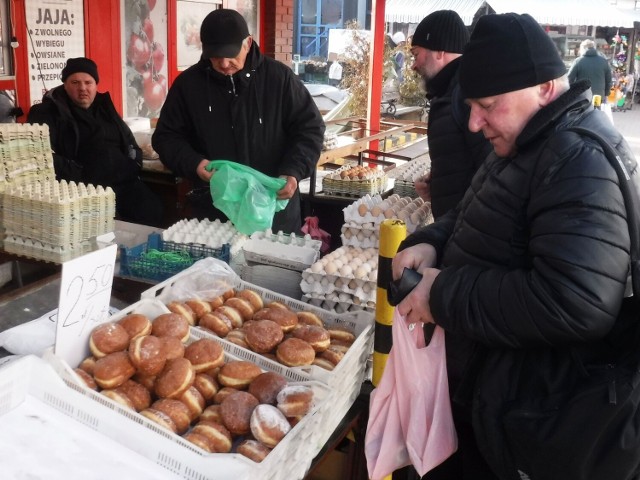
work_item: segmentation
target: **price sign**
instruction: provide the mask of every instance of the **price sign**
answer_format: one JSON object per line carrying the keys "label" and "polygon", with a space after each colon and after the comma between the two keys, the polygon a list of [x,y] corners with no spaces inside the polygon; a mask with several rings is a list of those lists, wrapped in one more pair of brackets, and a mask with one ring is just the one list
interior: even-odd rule
{"label": "price sign", "polygon": [[55,354],[72,366],[78,365],[88,354],[87,350],[90,335],[93,328],[106,320],[108,316],[117,246],[112,245],[64,263],[62,267],[62,273],[56,333]]}

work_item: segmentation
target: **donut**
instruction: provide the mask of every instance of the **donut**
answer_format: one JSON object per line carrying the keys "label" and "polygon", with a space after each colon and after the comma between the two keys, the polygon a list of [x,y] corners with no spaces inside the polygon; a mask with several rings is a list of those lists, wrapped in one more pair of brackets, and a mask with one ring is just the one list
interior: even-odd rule
{"label": "donut", "polygon": [[82,383],[84,385],[88,388],[96,391],[98,387],[92,375],[91,375],[84,370],[80,368],[75,368],[74,372]]}
{"label": "donut", "polygon": [[191,417],[192,422],[196,420],[202,413],[205,407],[206,403],[204,398],[198,390],[194,386],[190,386],[179,398],[179,400],[187,406],[189,410]]}
{"label": "donut", "polygon": [[231,387],[240,390],[247,389],[250,383],[262,373],[261,368],[253,362],[240,360],[236,361],[231,361],[226,363],[221,367],[217,377],[220,384],[227,387]]}
{"label": "donut", "polygon": [[272,301],[266,305],[266,307],[273,308],[277,308],[285,310],[290,310],[290,308],[285,304],[281,302],[277,301]]}
{"label": "donut", "polygon": [[202,338],[191,343],[185,348],[184,357],[190,361],[196,373],[201,373],[223,365],[224,363],[224,351],[221,345],[212,339],[206,338]]}
{"label": "donut", "polygon": [[143,385],[131,379],[125,382],[120,386],[115,389],[115,391],[123,393],[130,399],[134,409],[138,412],[150,406],[151,402],[151,398],[150,391]]}
{"label": "donut", "polygon": [[82,360],[78,367],[80,369],[84,371],[90,375],[93,375],[94,370],[96,361],[96,359],[94,356],[90,356]]}
{"label": "donut", "polygon": [[236,292],[235,293],[235,289],[227,289],[222,295],[222,296],[225,301],[235,296]]}
{"label": "donut", "polygon": [[214,449],[210,442],[208,438],[198,433],[192,432],[194,431],[189,431],[183,435],[183,438],[208,453],[214,453]]}
{"label": "donut", "polygon": [[329,332],[331,340],[336,340],[344,342],[351,344],[355,341],[356,337],[352,331],[346,327],[336,325],[329,327],[327,329]]}
{"label": "donut", "polygon": [[177,433],[177,427],[171,418],[166,414],[156,409],[150,407],[141,411],[140,414],[146,418],[166,429],[174,433]]}
{"label": "donut", "polygon": [[166,305],[169,310],[173,313],[181,315],[187,319],[188,323],[192,326],[196,324],[196,315],[191,307],[186,303],[174,301]]}
{"label": "donut", "polygon": [[[235,329],[229,332],[225,338],[228,341],[243,348],[248,349],[250,348],[246,340],[246,332],[243,325],[243,329]],[[251,321],[247,323],[255,323]]]}
{"label": "donut", "polygon": [[157,377],[154,386],[154,390],[157,396],[161,398],[179,398],[189,387],[193,385],[195,378],[195,372],[189,360],[182,358],[178,358],[167,362],[163,371]]}
{"label": "donut", "polygon": [[241,442],[236,449],[237,453],[242,455],[257,463],[261,463],[268,454],[272,450],[267,447],[256,440],[250,439]]}
{"label": "donut", "polygon": [[316,357],[311,364],[320,367],[327,370],[332,371],[335,367],[337,365],[328,360],[324,358],[320,357]]}
{"label": "donut", "polygon": [[167,314],[162,314],[154,319],[152,323],[152,334],[158,337],[174,337],[179,339],[183,342],[187,341],[189,337],[190,329],[189,331],[190,326],[188,321],[184,316],[174,313],[165,313]]}
{"label": "donut", "polygon": [[287,417],[294,417],[306,415],[311,410],[313,399],[313,391],[309,386],[303,385],[289,385],[281,390],[277,396],[277,408]]}
{"label": "donut", "polygon": [[128,351],[120,351],[111,353],[97,360],[94,371],[94,379],[98,386],[103,389],[114,389],[122,384],[136,373],[136,369],[129,359]]}
{"label": "donut", "polygon": [[215,309],[214,313],[227,318],[231,324],[232,328],[241,328],[243,323],[243,318],[239,311],[227,305],[223,305]]}
{"label": "donut", "polygon": [[321,353],[320,353],[319,357],[326,360],[330,362],[335,366],[341,361],[344,356],[344,354],[340,349],[334,348],[331,344],[328,349]]}
{"label": "donut", "polygon": [[223,400],[220,407],[220,411],[223,423],[232,435],[243,435],[250,432],[250,421],[254,408],[258,406],[259,402],[255,397],[247,392],[242,391],[238,391],[231,394]]}
{"label": "donut", "polygon": [[288,338],[278,345],[276,352],[276,356],[278,361],[286,366],[293,367],[308,365],[312,363],[315,357],[315,352],[309,343],[306,342],[297,338]]}
{"label": "donut", "polygon": [[310,344],[315,352],[321,352],[327,349],[330,344],[330,336],[328,331],[322,327],[314,325],[300,325],[291,332],[293,337],[303,340]]}
{"label": "donut", "polygon": [[161,412],[168,416],[172,420],[176,427],[176,433],[181,434],[185,433],[188,429],[191,423],[191,413],[188,407],[182,402],[180,400],[167,398],[161,398],[153,403],[150,408]]}
{"label": "donut", "polygon": [[209,301],[212,311],[219,307],[223,305],[225,301],[225,298],[221,295],[217,297],[216,297]]}
{"label": "donut", "polygon": [[294,329],[298,323],[298,319],[296,313],[288,309],[268,306],[254,313],[253,320],[270,320],[279,324],[285,334]]}
{"label": "donut", "polygon": [[251,432],[256,440],[273,449],[292,428],[283,413],[273,405],[259,404],[253,411],[250,421]]}
{"label": "donut", "polygon": [[232,328],[231,321],[226,316],[218,314],[219,313],[210,312],[201,317],[198,322],[198,326],[212,332],[219,337],[224,338],[231,332]]}
{"label": "donut", "polygon": [[251,319],[255,311],[251,304],[248,300],[238,297],[232,297],[225,301],[225,305],[229,307],[233,308],[239,312],[242,318],[243,322]]}
{"label": "donut", "polygon": [[283,339],[283,331],[279,324],[270,320],[262,320],[253,322],[244,329],[246,342],[250,349],[258,353],[264,353],[272,351]]}
{"label": "donut", "polygon": [[230,431],[222,424],[214,422],[201,420],[193,427],[192,432],[205,436],[209,441],[213,448],[213,451],[217,453],[230,453],[232,446],[232,439]]}
{"label": "donut", "polygon": [[126,350],[129,344],[129,336],[125,328],[118,324],[113,322],[106,322],[96,327],[92,332],[90,336],[89,345],[92,354],[97,358],[101,358],[111,353]]}
{"label": "donut", "polygon": [[138,372],[130,379],[136,382],[141,385],[151,393],[149,394],[154,394],[154,388],[156,376],[144,375]]}
{"label": "donut", "polygon": [[219,388],[217,381],[210,375],[206,373],[199,373],[196,374],[193,386],[198,390],[204,399],[206,403],[210,403],[213,399]]}
{"label": "donut", "polygon": [[222,423],[222,419],[220,411],[220,404],[213,404],[215,405],[210,405],[204,409],[202,413],[199,418],[200,421],[210,421],[218,423]]}
{"label": "donut", "polygon": [[202,300],[198,299],[189,299],[184,302],[191,308],[194,313],[196,321],[205,314],[212,311],[211,304],[207,301]]}
{"label": "donut", "polygon": [[151,335],[137,337],[130,342],[128,352],[131,362],[140,374],[154,376],[158,374],[163,370],[167,357],[165,349],[163,347],[163,342],[158,337]]}
{"label": "donut", "polygon": [[318,327],[325,327],[320,317],[314,313],[306,311],[297,312],[298,320],[300,324],[320,326]]}
{"label": "donut", "polygon": [[260,295],[256,292],[252,290],[248,289],[244,289],[236,292],[236,297],[245,299],[250,303],[252,307],[254,312],[260,310],[264,305],[263,301]]}
{"label": "donut", "polygon": [[125,329],[129,336],[130,340],[132,340],[140,336],[150,335],[152,326],[151,321],[146,315],[136,313],[132,313],[124,317],[117,322],[120,325]]}
{"label": "donut", "polygon": [[286,378],[275,372],[264,372],[254,379],[250,384],[248,388],[248,392],[256,397],[261,404],[275,404],[276,402],[277,395],[287,384]]}
{"label": "donut", "polygon": [[213,400],[214,404],[220,404],[229,396],[234,393],[239,391],[238,389],[230,387],[221,387],[215,395]]}
{"label": "donut", "polygon": [[104,396],[114,401],[120,405],[128,409],[135,411],[135,407],[133,403],[129,397],[123,392],[117,390],[105,389],[99,392]]}
{"label": "donut", "polygon": [[166,336],[164,337],[157,337],[161,340],[166,357],[167,361],[175,359],[184,357],[185,346],[180,339],[175,337]]}

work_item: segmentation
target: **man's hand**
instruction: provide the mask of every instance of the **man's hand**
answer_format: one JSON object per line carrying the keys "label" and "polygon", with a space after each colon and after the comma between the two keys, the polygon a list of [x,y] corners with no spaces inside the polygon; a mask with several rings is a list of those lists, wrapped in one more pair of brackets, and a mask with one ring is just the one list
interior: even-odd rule
{"label": "man's hand", "polygon": [[196,170],[196,172],[199,178],[204,181],[208,183],[215,172],[215,170],[209,171],[206,170],[206,166],[210,163],[208,159],[203,159],[199,164]]}
{"label": "man's hand", "polygon": [[422,274],[423,270],[436,265],[437,257],[436,250],[432,245],[424,243],[413,246],[399,252],[395,256],[392,261],[392,276],[394,280],[400,279],[405,268],[410,268]]}
{"label": "man's hand", "polygon": [[404,316],[407,325],[420,322],[425,323],[435,323],[429,307],[430,293],[433,284],[440,271],[434,268],[427,268],[422,271],[423,278],[418,284],[403,300],[397,307],[399,313]]}
{"label": "man's hand", "polygon": [[431,178],[431,171],[424,176],[416,180],[415,180],[414,184],[416,191],[420,198],[426,202],[430,202],[431,200],[430,186]]}
{"label": "man's hand", "polygon": [[286,183],[282,189],[277,192],[277,197],[279,200],[283,200],[292,198],[295,193],[297,189],[298,183],[296,178],[292,176],[280,175],[280,178],[286,179]]}

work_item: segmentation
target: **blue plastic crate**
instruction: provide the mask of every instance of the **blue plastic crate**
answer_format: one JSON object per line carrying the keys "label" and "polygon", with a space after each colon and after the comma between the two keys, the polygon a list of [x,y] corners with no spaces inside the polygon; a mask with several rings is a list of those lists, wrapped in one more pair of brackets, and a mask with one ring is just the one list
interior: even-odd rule
{"label": "blue plastic crate", "polygon": [[[196,261],[206,257],[213,257],[229,263],[230,258],[230,244],[225,244],[220,248],[212,248],[202,244],[186,244],[164,241],[159,233],[150,233],[147,242],[130,248],[120,246],[120,275],[161,282],[169,278],[192,265]],[[165,259],[147,254],[152,250],[156,250],[160,252],[172,252],[185,254],[169,261]]]}

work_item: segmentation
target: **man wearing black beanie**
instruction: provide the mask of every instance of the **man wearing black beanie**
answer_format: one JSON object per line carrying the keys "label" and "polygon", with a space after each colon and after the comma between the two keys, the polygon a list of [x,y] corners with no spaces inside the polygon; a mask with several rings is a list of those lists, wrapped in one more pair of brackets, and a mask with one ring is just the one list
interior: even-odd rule
{"label": "man wearing black beanie", "polygon": [[491,150],[491,146],[482,134],[469,132],[467,125],[469,110],[460,93],[458,78],[458,71],[462,52],[469,39],[467,28],[458,14],[450,9],[432,12],[419,23],[412,38],[411,51],[414,58],[412,68],[423,77],[430,106],[428,120],[428,143],[431,166],[429,175],[416,181],[415,186],[418,193],[424,200],[430,201],[434,218],[438,218],[456,206],[463,196],[475,172]]}
{"label": "man wearing black beanie", "polygon": [[142,165],[142,153],[131,131],[117,112],[108,92],[102,93],[97,91],[99,79],[97,64],[87,57],[69,58],[61,73],[63,84],[45,93],[41,103],[33,105],[28,114],[28,123],[48,124],[55,171],[57,179],[111,187],[116,195],[116,219],[153,226],[162,226],[162,203],[138,176]]}
{"label": "man wearing black beanie", "polygon": [[[470,109],[469,130],[483,133],[495,150],[484,161],[457,209],[406,238],[392,263],[393,279],[399,279],[405,267],[419,271],[423,279],[397,307],[407,324],[420,322],[438,325],[446,331],[448,377],[461,379],[457,388],[450,388],[455,424],[472,426],[474,437],[460,436],[458,452],[468,459],[480,452],[496,479],[601,480],[639,478],[640,454],[637,373],[626,381],[625,371],[638,372],[638,300],[628,296],[632,232],[640,230],[638,218],[628,214],[617,173],[600,143],[573,127],[599,133],[612,146],[632,188],[640,191],[639,167],[627,143],[602,112],[593,108],[588,81],[569,84],[565,67],[552,40],[530,15],[507,14],[481,16],[463,53],[459,69],[460,85]],[[455,480],[486,478],[466,469]],[[588,382],[589,389],[575,397],[575,388]]]}

